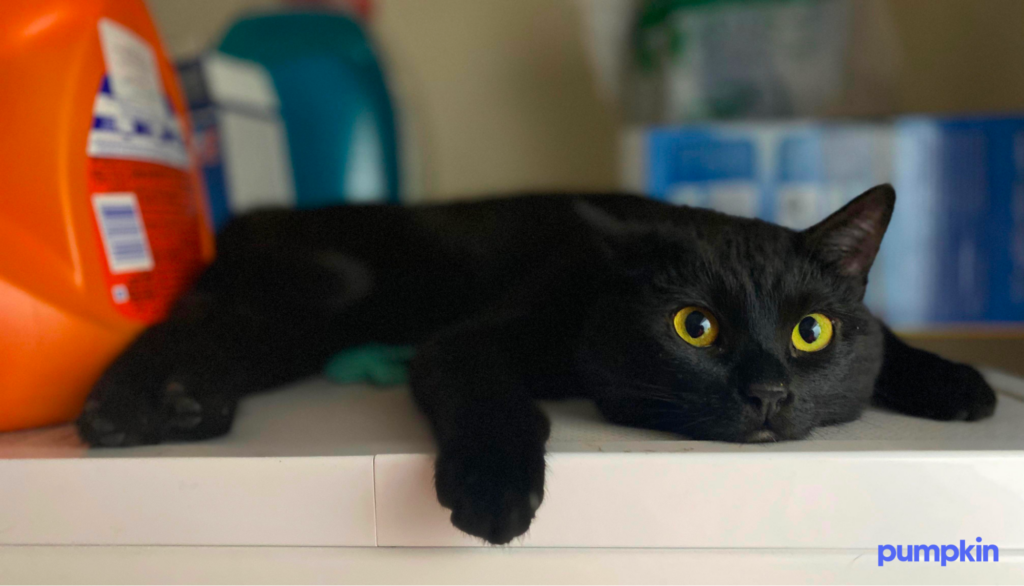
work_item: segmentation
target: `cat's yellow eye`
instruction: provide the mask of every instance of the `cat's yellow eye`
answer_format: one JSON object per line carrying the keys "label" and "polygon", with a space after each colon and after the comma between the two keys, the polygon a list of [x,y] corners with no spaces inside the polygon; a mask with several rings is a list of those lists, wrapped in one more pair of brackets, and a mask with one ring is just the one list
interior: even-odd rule
{"label": "cat's yellow eye", "polygon": [[803,317],[794,328],[791,336],[794,347],[798,350],[805,352],[817,352],[828,346],[833,336],[833,328],[832,321],[825,315],[818,313],[814,313]]}
{"label": "cat's yellow eye", "polygon": [[712,344],[717,338],[719,329],[717,321],[707,309],[691,306],[678,311],[673,318],[674,327],[678,335],[689,344],[696,347],[706,347]]}

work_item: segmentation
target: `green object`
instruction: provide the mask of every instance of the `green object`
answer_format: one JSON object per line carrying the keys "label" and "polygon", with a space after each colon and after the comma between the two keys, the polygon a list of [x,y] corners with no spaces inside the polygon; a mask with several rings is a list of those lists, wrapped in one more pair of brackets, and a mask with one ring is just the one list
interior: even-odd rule
{"label": "green object", "polygon": [[652,71],[664,56],[677,56],[684,52],[686,40],[682,32],[668,25],[670,18],[679,11],[683,11],[734,4],[742,4],[746,5],[789,2],[793,0],[648,0],[641,6],[636,23],[636,30],[633,38],[635,59],[643,71]]}
{"label": "green object", "polygon": [[392,346],[377,344],[373,344],[347,349],[333,356],[324,369],[325,376],[333,382],[340,384],[368,383],[380,386],[400,385],[408,382],[408,363],[415,354],[415,348],[410,346]]}

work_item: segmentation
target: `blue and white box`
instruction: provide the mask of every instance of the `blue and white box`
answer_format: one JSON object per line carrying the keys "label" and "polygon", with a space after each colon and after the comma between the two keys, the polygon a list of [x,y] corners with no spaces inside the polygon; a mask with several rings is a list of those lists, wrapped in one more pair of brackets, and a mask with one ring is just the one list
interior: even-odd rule
{"label": "blue and white box", "polygon": [[895,122],[895,184],[899,199],[885,243],[891,252],[884,267],[893,285],[887,289],[888,319],[909,325],[1024,322],[1024,118],[954,118],[906,117]]}
{"label": "blue and white box", "polygon": [[295,207],[295,190],[285,127],[280,115],[280,105],[277,93],[268,72],[257,64],[214,52],[179,65],[178,69],[189,105],[194,128],[194,140],[206,183],[214,226],[219,229],[234,215],[262,207]]}

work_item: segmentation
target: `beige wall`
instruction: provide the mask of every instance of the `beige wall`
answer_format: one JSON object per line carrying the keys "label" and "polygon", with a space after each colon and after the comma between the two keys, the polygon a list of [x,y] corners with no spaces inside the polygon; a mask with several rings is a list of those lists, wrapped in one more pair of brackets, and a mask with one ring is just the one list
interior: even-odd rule
{"label": "beige wall", "polygon": [[891,0],[889,3],[906,59],[899,85],[901,106],[908,111],[943,112],[1024,111],[1024,0]]}
{"label": "beige wall", "polygon": [[518,189],[612,189],[616,184],[616,156],[617,124],[608,105],[599,100],[581,41],[580,16],[574,2],[544,0],[433,0],[429,2],[386,0],[380,3],[375,28],[391,69],[413,114],[419,116],[423,150],[427,155],[429,190],[448,197]]}
{"label": "beige wall", "polygon": [[[613,189],[617,183],[616,122],[610,107],[598,98],[584,52],[577,6],[569,0],[423,0],[378,0],[374,26],[389,73],[395,84],[416,149],[416,184],[429,195],[444,198],[533,189]],[[211,42],[239,11],[276,5],[276,0],[148,0],[170,52],[178,57],[194,54]]]}
{"label": "beige wall", "polygon": [[[435,197],[453,197],[527,189],[608,189],[616,186],[617,118],[613,107],[599,99],[583,46],[580,5],[576,0],[378,0],[374,28],[414,138],[420,189]],[[1024,0],[871,0],[880,3],[891,16],[902,58],[894,102],[896,111],[951,112],[1004,111],[1024,108]],[[178,56],[196,52],[210,41],[239,10],[276,5],[276,0],[148,0],[168,46]],[[869,40],[862,49],[869,60],[883,58]]]}
{"label": "beige wall", "polygon": [[161,33],[165,45],[172,55],[177,58],[196,55],[216,40],[234,18],[245,11],[272,8],[280,4],[279,0],[145,0]]}

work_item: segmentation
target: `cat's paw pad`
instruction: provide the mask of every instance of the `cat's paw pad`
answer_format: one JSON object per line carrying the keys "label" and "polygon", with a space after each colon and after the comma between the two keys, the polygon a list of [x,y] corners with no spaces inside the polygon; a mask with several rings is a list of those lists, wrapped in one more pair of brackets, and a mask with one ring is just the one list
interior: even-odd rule
{"label": "cat's paw pad", "polygon": [[151,414],[147,412],[141,402],[137,404],[122,403],[113,409],[100,399],[90,397],[76,423],[81,439],[92,447],[127,447],[149,443],[154,443],[148,430]]}
{"label": "cat's paw pad", "polygon": [[526,449],[519,449],[512,453],[508,450],[472,450],[455,452],[443,450],[436,463],[435,481],[439,503],[451,510],[451,521],[458,529],[497,545],[506,544],[527,531],[543,499],[544,469],[544,454],[542,445]]}
{"label": "cat's paw pad", "polygon": [[162,410],[165,415],[165,426],[172,429],[188,430],[197,427],[203,420],[203,405],[188,393],[184,386],[180,383],[172,381],[166,385],[162,397]]}
{"label": "cat's paw pad", "polygon": [[208,391],[196,392],[203,387],[197,382],[182,382],[188,380],[181,377],[172,377],[163,387],[159,395],[160,405],[161,436],[163,440],[192,440],[205,439],[222,435],[229,431],[234,417],[236,401],[229,397],[224,397]]}

